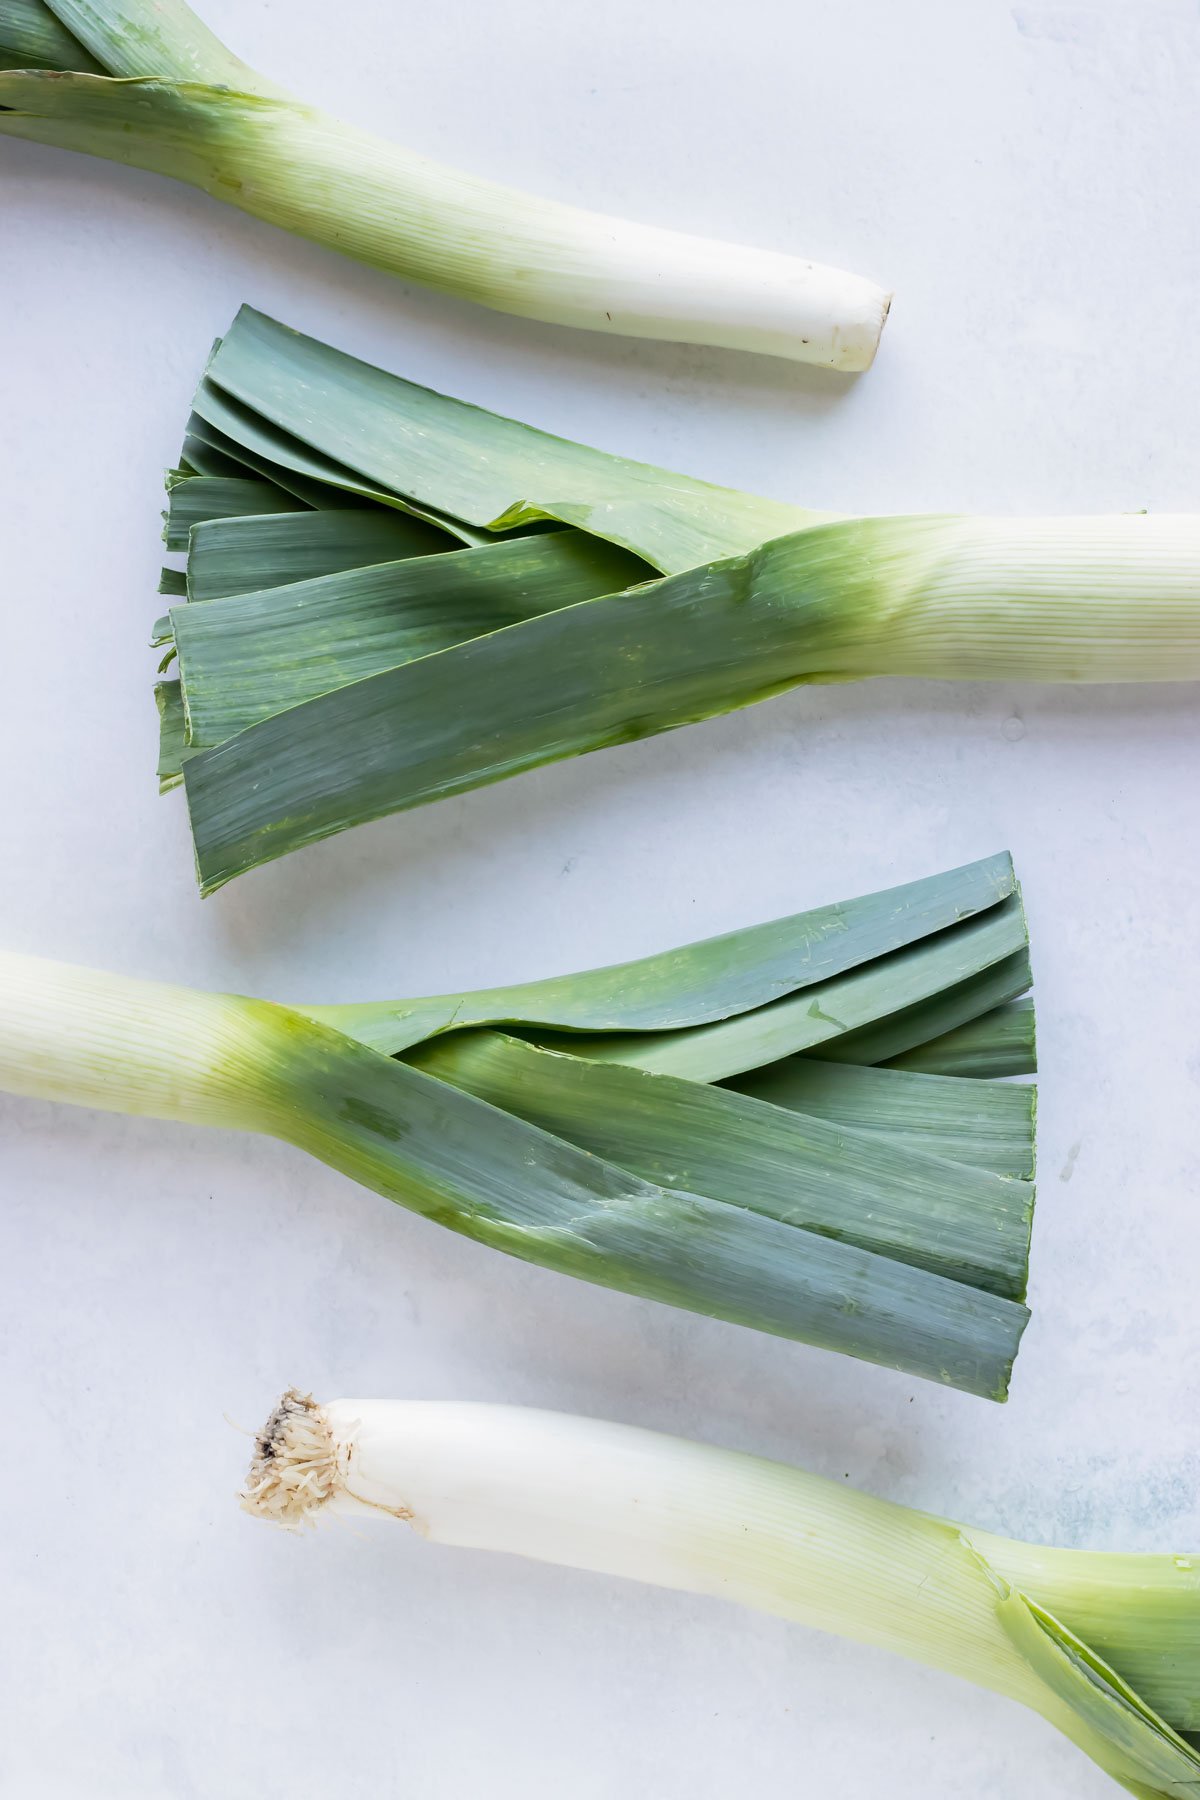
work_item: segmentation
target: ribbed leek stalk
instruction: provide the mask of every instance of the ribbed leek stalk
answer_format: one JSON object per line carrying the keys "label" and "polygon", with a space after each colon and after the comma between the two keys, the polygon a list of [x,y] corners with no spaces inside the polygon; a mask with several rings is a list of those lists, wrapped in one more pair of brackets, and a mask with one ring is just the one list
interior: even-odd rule
{"label": "ribbed leek stalk", "polygon": [[[584,1279],[885,1364],[1002,1400],[1028,1314],[1024,1304],[1033,1203],[1034,1091],[985,1077],[1033,1069],[1032,1016],[1012,1006],[1030,983],[1024,915],[1007,856],[947,874],[623,965],[506,988],[412,1000],[298,1008],[130,980],[19,956],[0,956],[0,1090],[105,1109],[256,1131],[281,1138],[421,1215],[502,1251]],[[961,1054],[971,1076],[886,1067],[923,1052],[951,1071]]]}
{"label": "ribbed leek stalk", "polygon": [[1181,1734],[1200,1730],[1200,1571],[1190,1557],[1081,1552],[1023,1544],[886,1502],[781,1464],[616,1424],[500,1405],[347,1399],[321,1405],[293,1390],[286,1395],[259,1437],[242,1504],[255,1517],[294,1526],[332,1511],[399,1518],[433,1542],[502,1552],[718,1597],[906,1655],[1022,1702],[1048,1719],[1139,1800],[1183,1800],[1200,1790],[1200,1756]]}
{"label": "ribbed leek stalk", "polygon": [[1200,520],[1191,516],[1022,519],[927,516],[836,519],[608,455],[412,386],[244,309],[206,367],[169,494],[167,545],[187,550],[187,573],[167,572],[171,608],[154,633],[173,666],[157,694],[163,723],[159,779],[185,785],[202,891],[338,830],[570,756],[674,728],[809,683],[888,675],[1063,681],[1179,680],[1200,678]]}
{"label": "ribbed leek stalk", "polygon": [[256,74],[224,48],[181,0],[0,0],[0,72],[0,133],[97,155],[185,181],[261,219],[392,273],[522,316],[604,332],[724,346],[855,371],[870,366],[886,315],[890,297],[866,279],[782,253],[743,248],[603,216],[530,196],[402,149],[308,106]]}

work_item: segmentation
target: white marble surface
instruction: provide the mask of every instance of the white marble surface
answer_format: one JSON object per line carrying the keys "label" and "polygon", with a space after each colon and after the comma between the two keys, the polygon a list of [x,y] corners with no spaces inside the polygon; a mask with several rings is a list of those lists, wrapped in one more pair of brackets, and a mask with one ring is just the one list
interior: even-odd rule
{"label": "white marble surface", "polygon": [[724,720],[544,772],[326,843],[199,903],[180,800],[156,797],[151,682],[159,469],[172,460],[202,355],[243,299],[417,378],[599,444],[724,481],[839,510],[1196,507],[1198,20],[1192,0],[825,0],[611,0],[600,10],[548,0],[395,8],[385,0],[207,0],[206,16],[252,60],[358,121],[499,176],[598,206],[840,261],[897,287],[877,369],[859,382],[700,351],[584,339],[483,313],[372,275],[159,180],[32,147],[0,145],[0,570],[0,940],[9,947],[280,997],[335,998],[480,984],[605,962],[1012,847],[1033,922],[1043,1056],[1041,1178],[1030,1327],[1007,1409],[520,1267],[421,1222],[277,1145],[6,1100],[0,1104],[0,1324],[7,1472],[0,1486],[0,1792],[6,1800],[322,1800],[361,1791],[416,1800],[942,1796],[1101,1800],[1109,1783],[1036,1718],[948,1678],[717,1605],[426,1546],[395,1528],[290,1540],[252,1525],[233,1504],[248,1448],[226,1420],[256,1426],[281,1387],[517,1400],[632,1420],[787,1457],[882,1494],[1017,1533],[1102,1546],[1189,1549],[1200,1539],[1197,1288],[1200,1074],[1197,702],[1188,689],[1085,692],[890,683],[799,693]]}

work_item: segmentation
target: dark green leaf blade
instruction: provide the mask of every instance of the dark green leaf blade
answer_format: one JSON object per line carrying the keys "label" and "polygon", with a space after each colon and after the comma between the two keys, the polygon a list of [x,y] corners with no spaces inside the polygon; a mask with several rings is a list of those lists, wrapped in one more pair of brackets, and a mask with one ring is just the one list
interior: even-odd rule
{"label": "dark green leaf blade", "polygon": [[[179,476],[199,475],[225,479],[246,479],[252,473],[245,462],[212,445],[203,438],[189,433],[185,434],[181,453],[179,470],[168,471],[167,483],[168,489]],[[280,485],[271,480],[271,487]]]}
{"label": "dark green leaf blade", "polygon": [[[160,596],[180,600],[186,600],[187,594],[186,576],[184,572],[165,566],[161,571],[157,592]],[[169,635],[169,620],[160,619],[156,623],[152,637],[152,645],[162,641],[162,629],[164,625]]]}
{"label": "dark green leaf blade", "polygon": [[902,1139],[785,1109],[747,1095],[611,1064],[589,1064],[491,1031],[449,1034],[407,1053],[415,1066],[659,1185],[705,1196],[892,1257],[1012,1299],[1025,1298],[1034,1192],[1030,1183],[946,1160]]}
{"label": "dark green leaf blade", "polygon": [[353,569],[458,549],[460,543],[435,527],[395,509],[344,507],[305,511],[286,511],[251,517],[222,517],[192,526],[187,574],[189,599],[197,602],[263,590]]}
{"label": "dark green leaf blade", "polygon": [[889,1067],[938,1074],[980,1078],[1018,1076],[1033,1073],[1036,1068],[1036,1027],[1034,1006],[1031,999],[1015,999],[904,1052],[889,1060]]}
{"label": "dark green leaf blade", "polygon": [[157,77],[187,82],[208,82],[246,94],[279,92],[226,48],[183,0],[76,0],[47,0],[60,22],[85,46],[112,77]]}
{"label": "dark green leaf blade", "polygon": [[1034,1174],[1036,1093],[1034,1087],[987,1080],[974,1080],[845,1063],[829,1063],[798,1055],[733,1078],[729,1085],[738,1092],[860,1131],[880,1134],[941,1157],[982,1167],[1002,1175],[1028,1180]]}
{"label": "dark green leaf blade", "polygon": [[719,487],[575,443],[403,381],[244,307],[209,361],[207,382],[375,486],[448,513],[481,529],[498,530],[548,515],[621,545],[662,570],[685,568],[750,548],[764,540],[812,523],[822,515]]}
{"label": "dark green leaf blade", "polygon": [[155,698],[159,716],[159,751],[157,769],[160,792],[165,792],[179,784],[186,751],[186,722],[179,681],[173,680],[158,683],[155,688]]}
{"label": "dark green leaf blade", "polygon": [[465,544],[476,545],[495,541],[496,534],[363,479],[356,471],[320,454],[303,440],[276,427],[205,378],[195,394],[186,442],[196,437],[218,453],[242,463],[317,508],[360,504],[402,511],[443,530]]}
{"label": "dark green leaf blade", "polygon": [[198,475],[175,483],[169,488],[164,540],[169,550],[187,551],[192,528],[205,521],[253,515],[286,512],[299,509],[304,503],[268,481],[251,479]]}
{"label": "dark green leaf blade", "polygon": [[989,1013],[1026,992],[1033,981],[1027,946],[1022,946],[963,979],[905,1007],[881,1015],[856,1030],[829,1040],[818,1049],[822,1060],[870,1064],[889,1064],[903,1053]]}
{"label": "dark green leaf blade", "polygon": [[286,1048],[260,1125],[418,1213],[510,1254],[590,1281],[906,1370],[987,1397],[1002,1400],[1028,1313],[1019,1303],[756,1213],[650,1183],[358,1042],[283,1009],[262,1007],[261,1015]]}
{"label": "dark green leaf blade", "polygon": [[835,977],[1003,905],[1017,890],[1011,855],[1003,852],[940,874],[685,945],[625,963],[498,988],[405,1000],[357,1003],[300,1009],[391,1055],[438,1032],[475,1025],[538,1026],[581,1032],[672,1032],[734,1017]]}
{"label": "dark green leaf blade", "polygon": [[625,552],[577,532],[565,530],[438,556],[419,556],[171,610],[172,626],[178,650],[192,747],[218,744],[258,720],[459,641],[539,613],[570,605],[642,576],[646,568]]}
{"label": "dark green leaf blade", "polygon": [[103,68],[42,0],[0,0],[0,67],[68,71],[103,75]]}
{"label": "dark green leaf blade", "polygon": [[866,1051],[905,1035],[904,1021],[949,994],[954,995],[980,977],[1018,965],[1027,979],[1027,926],[1018,892],[997,907],[894,952],[739,1016],[670,1033],[578,1035],[558,1040],[552,1033],[536,1032],[537,1041],[570,1050],[571,1054],[701,1081],[719,1081],[819,1046],[821,1060],[882,1061]]}

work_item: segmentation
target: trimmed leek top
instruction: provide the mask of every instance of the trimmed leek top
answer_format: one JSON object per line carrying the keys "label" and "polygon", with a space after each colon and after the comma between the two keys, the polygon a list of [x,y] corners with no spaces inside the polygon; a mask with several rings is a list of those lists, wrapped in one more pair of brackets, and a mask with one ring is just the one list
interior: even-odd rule
{"label": "trimmed leek top", "polygon": [[502,1251],[593,1282],[862,1358],[1002,1400],[1023,1329],[1033,1202],[1034,1091],[997,1078],[1033,1069],[1027,930],[1011,863],[1006,856],[618,966],[475,993],[292,1009],[236,996],[196,993],[14,956],[0,958],[0,1089],[57,1100],[257,1131],[283,1138],[417,1213]]}
{"label": "trimmed leek top", "polygon": [[854,371],[870,366],[891,298],[869,280],[794,256],[722,243],[604,216],[528,195],[433,161],[345,124],[283,91],[232,55],[181,0],[0,0],[0,133],[89,153],[182,180],[248,213],[377,267],[510,313],[595,331],[723,346]]}

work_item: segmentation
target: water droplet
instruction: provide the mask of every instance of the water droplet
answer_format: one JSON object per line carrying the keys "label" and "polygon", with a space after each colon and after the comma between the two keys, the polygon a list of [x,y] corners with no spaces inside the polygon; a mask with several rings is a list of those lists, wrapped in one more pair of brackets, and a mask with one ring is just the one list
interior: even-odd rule
{"label": "water droplet", "polygon": [[1004,721],[1001,728],[1003,737],[1010,742],[1019,742],[1025,735],[1026,728],[1023,721],[1018,715],[1014,714]]}

